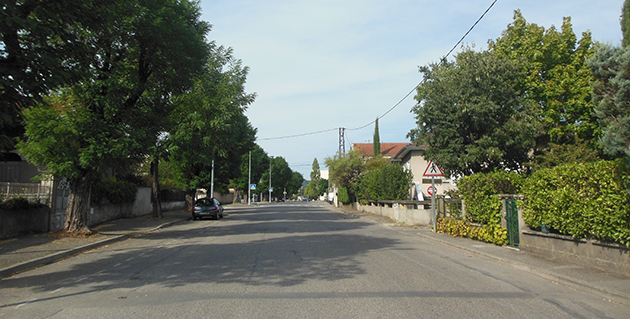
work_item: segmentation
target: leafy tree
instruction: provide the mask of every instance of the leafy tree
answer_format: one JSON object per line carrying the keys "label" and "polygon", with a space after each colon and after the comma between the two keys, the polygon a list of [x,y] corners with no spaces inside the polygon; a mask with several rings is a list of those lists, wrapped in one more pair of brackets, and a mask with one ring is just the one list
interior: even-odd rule
{"label": "leafy tree", "polygon": [[301,173],[294,171],[293,170],[291,180],[287,186],[287,190],[288,194],[295,194],[299,193],[301,187],[304,181],[304,179]]}
{"label": "leafy tree", "polygon": [[457,55],[454,62],[445,61],[420,68],[425,80],[418,88],[417,98],[418,103],[411,111],[416,114],[418,127],[410,131],[408,135],[414,143],[428,145],[424,155],[440,164],[447,175],[469,175],[480,172],[489,172],[497,168],[504,168],[514,170],[524,170],[524,163],[528,161],[528,153],[534,145],[534,139],[538,130],[533,116],[531,102],[519,89],[519,80],[524,75],[516,62],[500,57],[490,51],[478,52],[468,49]]}
{"label": "leafy tree", "polygon": [[[250,152],[241,155],[241,163],[239,173],[237,177],[232,179],[230,182],[231,187],[235,188],[238,192],[246,195],[249,194],[250,180]],[[263,165],[263,161],[268,160],[268,156],[260,146],[255,143],[251,151],[251,183],[256,184],[261,178],[263,174],[268,168],[268,164]]]}
{"label": "leafy tree", "polygon": [[7,0],[0,7],[0,51],[0,160],[7,151],[14,149],[14,138],[20,136],[24,133],[21,114],[21,110],[40,101],[42,96],[61,86],[77,83],[86,76],[94,56],[96,47],[93,35],[98,34],[110,16],[117,14],[116,9],[120,1],[86,0],[81,2],[66,0],[33,0],[29,1]]}
{"label": "leafy tree", "polygon": [[376,157],[380,156],[381,154],[379,129],[378,124],[378,118],[376,118],[375,122],[375,126],[373,138],[373,156]]}
{"label": "leafy tree", "polygon": [[320,167],[316,157],[314,159],[312,165],[312,171],[310,174],[311,181],[312,180],[319,180],[321,176]]}
{"label": "leafy tree", "polygon": [[[273,197],[282,197],[283,190],[291,185],[293,177],[293,172],[286,161],[283,157],[277,156],[279,157],[273,157],[269,159],[269,168],[263,175],[260,182],[261,187],[258,189],[262,190],[268,187],[269,183],[270,173],[271,175],[271,186],[274,190],[272,196]],[[267,188],[267,193],[269,191]]]}
{"label": "leafy tree", "polygon": [[321,176],[320,167],[316,157],[315,158],[312,165],[312,172],[310,173],[310,177],[311,179],[305,190],[306,195],[310,198],[315,198],[319,196],[320,194],[319,189],[320,189],[319,185]]}
{"label": "leafy tree", "polygon": [[560,31],[553,26],[548,29],[526,21],[518,9],[514,14],[514,20],[497,40],[489,41],[489,49],[500,57],[518,62],[523,79],[521,84],[524,94],[536,103],[531,105],[542,124],[542,130],[537,138],[535,150],[535,156],[544,155],[551,144],[578,144],[584,141],[590,142],[590,148],[597,149],[596,138],[598,132],[598,124],[592,112],[593,108],[590,83],[594,79],[585,61],[593,54],[592,40],[590,32],[583,32],[579,42],[572,29],[570,17],[564,18]]}
{"label": "leafy tree", "polygon": [[[187,1],[167,0],[152,0],[148,1],[121,1],[116,5],[108,6],[108,14],[104,16],[102,26],[88,35],[95,52],[88,75],[80,84],[54,94],[48,99],[25,112],[26,139],[18,145],[21,152],[33,163],[47,167],[47,173],[57,176],[64,176],[69,179],[70,193],[65,230],[76,231],[87,228],[86,220],[91,183],[106,168],[110,168],[114,165],[124,166],[142,160],[146,154],[145,134],[152,128],[138,117],[149,104],[142,102],[144,98],[155,100],[153,95],[161,94],[163,102],[173,95],[187,90],[194,74],[201,70],[208,54],[207,47],[204,37],[209,28],[208,24],[199,20],[200,14],[198,5]],[[61,154],[60,149],[68,151]]]}
{"label": "leafy tree", "polygon": [[602,132],[600,142],[605,153],[615,157],[630,156],[630,76],[630,46],[622,47],[613,47],[609,45],[598,44],[596,48],[595,56],[588,62],[596,79],[593,84],[593,97],[595,104],[595,112],[599,120]]}
{"label": "leafy tree", "polygon": [[332,157],[333,158],[327,157],[325,160],[326,165],[329,169],[330,182],[340,188],[343,187],[347,190],[352,187],[352,182],[362,171],[365,165],[363,158],[358,152],[358,151],[354,149],[345,154],[339,153]]}
{"label": "leafy tree", "polygon": [[230,180],[242,175],[241,164],[242,156],[254,147],[255,131],[244,114],[248,105],[254,101],[255,94],[246,93],[244,87],[249,68],[242,66],[242,61],[234,58],[231,49],[213,45],[210,59],[205,72],[197,77],[191,91],[176,97],[177,108],[171,113],[172,126],[169,134],[168,147],[171,159],[181,172],[182,183],[191,196],[197,188],[210,189],[212,181],[212,161],[215,160],[215,188],[226,190]]}
{"label": "leafy tree", "polygon": [[304,193],[304,195],[311,199],[319,197],[318,196],[317,189],[317,185],[314,181],[310,181],[305,188]]}
{"label": "leafy tree", "polygon": [[322,178],[318,180],[317,188],[317,192],[318,196],[327,194],[327,192],[329,184],[327,179],[324,179]]}

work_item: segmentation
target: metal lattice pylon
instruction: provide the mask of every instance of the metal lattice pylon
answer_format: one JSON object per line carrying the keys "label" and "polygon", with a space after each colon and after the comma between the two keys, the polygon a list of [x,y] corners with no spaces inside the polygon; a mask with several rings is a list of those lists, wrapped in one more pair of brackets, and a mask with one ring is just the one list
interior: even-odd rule
{"label": "metal lattice pylon", "polygon": [[341,154],[345,154],[345,128],[341,128],[340,126],[339,131],[339,153]]}

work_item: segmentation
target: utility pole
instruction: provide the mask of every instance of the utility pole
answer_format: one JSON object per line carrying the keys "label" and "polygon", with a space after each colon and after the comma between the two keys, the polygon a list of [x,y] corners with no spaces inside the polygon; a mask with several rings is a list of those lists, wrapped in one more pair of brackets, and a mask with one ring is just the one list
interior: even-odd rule
{"label": "utility pole", "polygon": [[269,181],[269,203],[271,203],[271,198],[272,190],[271,186],[272,170],[272,161],[273,157],[271,155],[270,157],[270,164]]}
{"label": "utility pole", "polygon": [[214,167],[215,163],[214,156],[214,149],[213,152],[212,166],[211,179],[211,186],[210,197],[213,198],[214,196]]}
{"label": "utility pole", "polygon": [[252,151],[249,151],[249,177],[247,180],[247,205],[251,205],[252,203]]}

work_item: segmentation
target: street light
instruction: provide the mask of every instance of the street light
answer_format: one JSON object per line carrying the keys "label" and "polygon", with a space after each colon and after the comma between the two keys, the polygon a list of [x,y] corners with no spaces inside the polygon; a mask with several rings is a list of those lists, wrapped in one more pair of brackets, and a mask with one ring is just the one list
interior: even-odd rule
{"label": "street light", "polygon": [[274,157],[272,156],[270,156],[270,166],[269,183],[269,203],[271,203],[271,198],[272,190],[271,186],[272,170],[272,161]]}
{"label": "street light", "polygon": [[249,177],[247,180],[247,205],[251,205],[252,203],[252,151],[249,151]]}

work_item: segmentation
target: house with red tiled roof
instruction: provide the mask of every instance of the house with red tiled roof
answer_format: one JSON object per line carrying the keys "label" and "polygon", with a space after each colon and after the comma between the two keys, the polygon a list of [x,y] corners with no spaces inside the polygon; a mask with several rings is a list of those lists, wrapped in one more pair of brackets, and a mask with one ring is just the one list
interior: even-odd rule
{"label": "house with red tiled roof", "polygon": [[[405,147],[413,144],[407,143],[381,143],[381,154],[386,158],[392,158],[401,150]],[[353,143],[352,145],[353,149],[358,150],[361,155],[365,157],[373,157],[373,143]]]}
{"label": "house with red tiled roof", "polygon": [[[432,185],[431,178],[423,176],[429,165],[429,161],[422,156],[427,146],[417,146],[410,143],[381,143],[381,154],[386,158],[393,162],[397,162],[411,172],[413,176],[413,186],[410,192],[410,197],[413,199],[421,200],[425,197],[429,196],[429,189]],[[451,182],[449,177],[446,176],[436,179],[432,182],[438,182],[435,186],[438,195],[443,195],[445,191],[455,188],[455,185]],[[365,157],[373,157],[373,143],[352,143],[353,149],[358,150],[361,155]]]}

